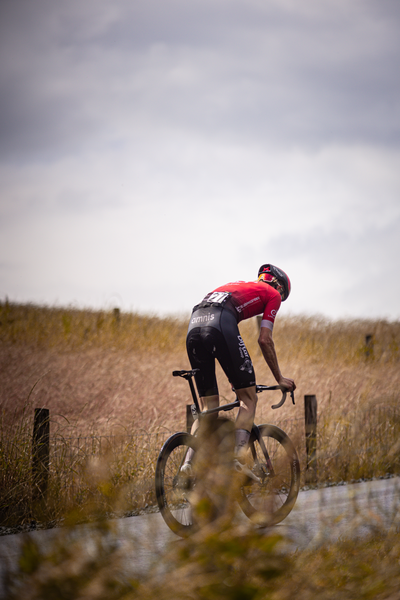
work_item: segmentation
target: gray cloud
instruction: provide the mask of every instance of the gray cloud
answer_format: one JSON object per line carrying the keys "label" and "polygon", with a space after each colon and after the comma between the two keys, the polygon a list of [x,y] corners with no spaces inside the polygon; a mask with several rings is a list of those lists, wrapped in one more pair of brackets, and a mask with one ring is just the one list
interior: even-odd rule
{"label": "gray cloud", "polygon": [[59,155],[81,152],[94,143],[100,145],[135,138],[143,123],[156,135],[159,128],[175,128],[185,132],[196,131],[238,142],[316,148],[328,143],[374,143],[399,145],[399,80],[398,71],[400,7],[393,2],[323,3],[323,9],[314,1],[296,3],[222,2],[118,2],[57,3],[41,0],[31,4],[17,0],[2,4],[0,39],[3,62],[0,83],[2,94],[0,153],[4,160],[29,158],[50,161]]}
{"label": "gray cloud", "polygon": [[[391,0],[266,0],[147,0],[89,0],[85,1],[15,0],[0,3],[0,105],[0,242],[2,285],[0,293],[25,299],[99,304],[112,293],[120,291],[127,305],[146,310],[173,310],[188,307],[210,288],[230,278],[252,278],[260,263],[270,261],[288,268],[294,279],[293,307],[337,316],[343,313],[400,315],[392,294],[383,304],[376,290],[367,297],[362,291],[372,275],[395,273],[399,254],[399,104],[400,4]],[[157,284],[163,287],[162,299],[156,298],[152,270],[160,255],[170,268],[158,275]],[[311,296],[307,280],[302,277],[305,266],[312,277],[320,277],[319,297]],[[339,280],[343,287],[332,293]]]}

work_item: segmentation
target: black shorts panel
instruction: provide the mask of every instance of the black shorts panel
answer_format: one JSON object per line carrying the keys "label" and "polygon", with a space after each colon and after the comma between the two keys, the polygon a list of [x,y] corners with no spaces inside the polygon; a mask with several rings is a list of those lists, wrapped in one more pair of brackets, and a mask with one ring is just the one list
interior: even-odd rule
{"label": "black shorts panel", "polygon": [[246,347],[240,335],[234,314],[225,308],[209,308],[207,313],[204,308],[192,313],[186,342],[188,355],[192,368],[198,368],[201,372],[195,377],[198,390],[200,396],[208,396],[218,394],[218,387],[215,372],[215,359],[217,359],[226,375],[233,386],[238,389],[255,385],[255,375],[252,363]]}

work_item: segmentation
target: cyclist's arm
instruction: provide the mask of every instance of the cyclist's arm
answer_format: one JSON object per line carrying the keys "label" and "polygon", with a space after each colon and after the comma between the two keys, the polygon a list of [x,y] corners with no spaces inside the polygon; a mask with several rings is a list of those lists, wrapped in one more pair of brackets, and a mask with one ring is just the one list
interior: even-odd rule
{"label": "cyclist's arm", "polygon": [[283,377],[281,373],[278,361],[272,336],[272,331],[267,327],[261,327],[258,342],[264,358],[277,382],[281,386],[286,388],[291,391],[294,391],[296,387],[293,380]]}

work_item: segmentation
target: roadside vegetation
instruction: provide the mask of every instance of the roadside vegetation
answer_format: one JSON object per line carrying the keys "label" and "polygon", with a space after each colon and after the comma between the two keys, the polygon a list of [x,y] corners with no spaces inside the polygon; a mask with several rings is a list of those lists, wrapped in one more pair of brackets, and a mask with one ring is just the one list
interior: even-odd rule
{"label": "roadside vegetation", "polygon": [[[361,543],[343,539],[298,553],[281,552],[287,542],[272,532],[267,536],[224,523],[212,526],[195,539],[184,541],[158,558],[154,570],[147,574],[127,573],[123,554],[105,517],[132,514],[155,507],[153,486],[155,459],[169,432],[186,429],[186,405],[191,402],[187,383],[170,377],[173,369],[190,368],[184,351],[188,315],[167,319],[112,310],[99,312],[1,303],[0,308],[0,522],[3,530],[65,524],[53,545],[43,550],[27,540],[18,573],[9,576],[10,598],[245,598],[356,598],[394,598],[400,582],[400,546],[395,525],[389,533],[378,526]],[[288,402],[281,411],[270,411],[277,397],[266,393],[258,400],[257,421],[281,424],[295,442],[305,473],[304,394],[315,394],[318,402],[317,486],[399,474],[400,428],[400,323],[383,321],[329,321],[319,317],[287,316],[277,321],[274,338],[283,373],[297,381],[296,406]],[[36,407],[50,409],[50,463],[46,496],[39,495],[32,470],[32,440],[33,414]],[[259,383],[274,384],[257,347],[257,321],[245,322],[240,329],[254,361]],[[95,541],[89,557],[67,524],[90,522]],[[231,401],[232,393],[221,375],[221,395]]]}
{"label": "roadside vegetation", "polygon": [[[0,459],[1,473],[0,526],[15,526],[37,521],[58,521],[73,508],[84,513],[88,502],[98,502],[98,510],[111,512],[110,498],[118,497],[129,513],[155,505],[153,486],[154,464],[160,447],[170,432],[186,429],[186,404],[192,403],[186,381],[170,377],[172,370],[189,367],[185,351],[187,317],[161,318],[111,310],[107,312],[10,304],[6,302],[0,305]],[[270,409],[277,397],[266,392],[259,398],[257,421],[281,424],[296,443],[304,472],[305,458],[303,395],[315,393],[318,403],[317,453],[319,482],[323,484],[385,476],[399,472],[400,418],[399,403],[400,377],[400,324],[381,321],[328,321],[323,318],[281,317],[277,323],[274,338],[283,373],[296,379],[296,406],[289,401],[278,412]],[[49,409],[51,449],[46,502],[34,503],[32,464],[32,432],[34,411],[37,407]],[[251,353],[259,383],[273,383],[257,346],[257,320],[242,323],[241,332]],[[220,375],[220,394],[228,401],[234,398],[224,376]]]}
{"label": "roadside vegetation", "polygon": [[[73,519],[44,543],[31,536],[25,538],[19,563],[16,568],[6,571],[4,583],[7,600],[49,600],[62,598],[66,600],[152,600],[156,598],[163,600],[290,600],[294,597],[303,600],[329,600],[338,598],[346,600],[392,600],[397,598],[400,585],[400,536],[395,523],[388,531],[377,520],[361,539],[352,537],[358,523],[348,523],[347,536],[339,539],[331,538],[294,552],[288,540],[280,534],[276,528],[266,532],[245,526],[235,526],[228,521],[211,524],[190,538],[174,541],[154,555],[149,568],[144,570],[140,566],[135,535],[121,544],[118,532],[118,521],[97,520],[85,526],[85,532],[79,531]],[[149,527],[147,535],[154,542],[157,532]],[[363,524],[373,520],[373,515],[362,516]],[[329,531],[334,532],[335,527],[332,523]]]}

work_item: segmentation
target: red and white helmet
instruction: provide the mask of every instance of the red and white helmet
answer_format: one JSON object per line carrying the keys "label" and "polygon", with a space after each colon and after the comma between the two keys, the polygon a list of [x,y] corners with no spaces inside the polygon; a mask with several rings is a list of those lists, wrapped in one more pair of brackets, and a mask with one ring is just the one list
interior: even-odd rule
{"label": "red and white helmet", "polygon": [[258,281],[262,280],[276,288],[280,292],[283,302],[287,299],[290,293],[291,289],[291,285],[290,280],[286,273],[277,267],[273,265],[269,264],[264,264],[259,268],[258,275]]}

